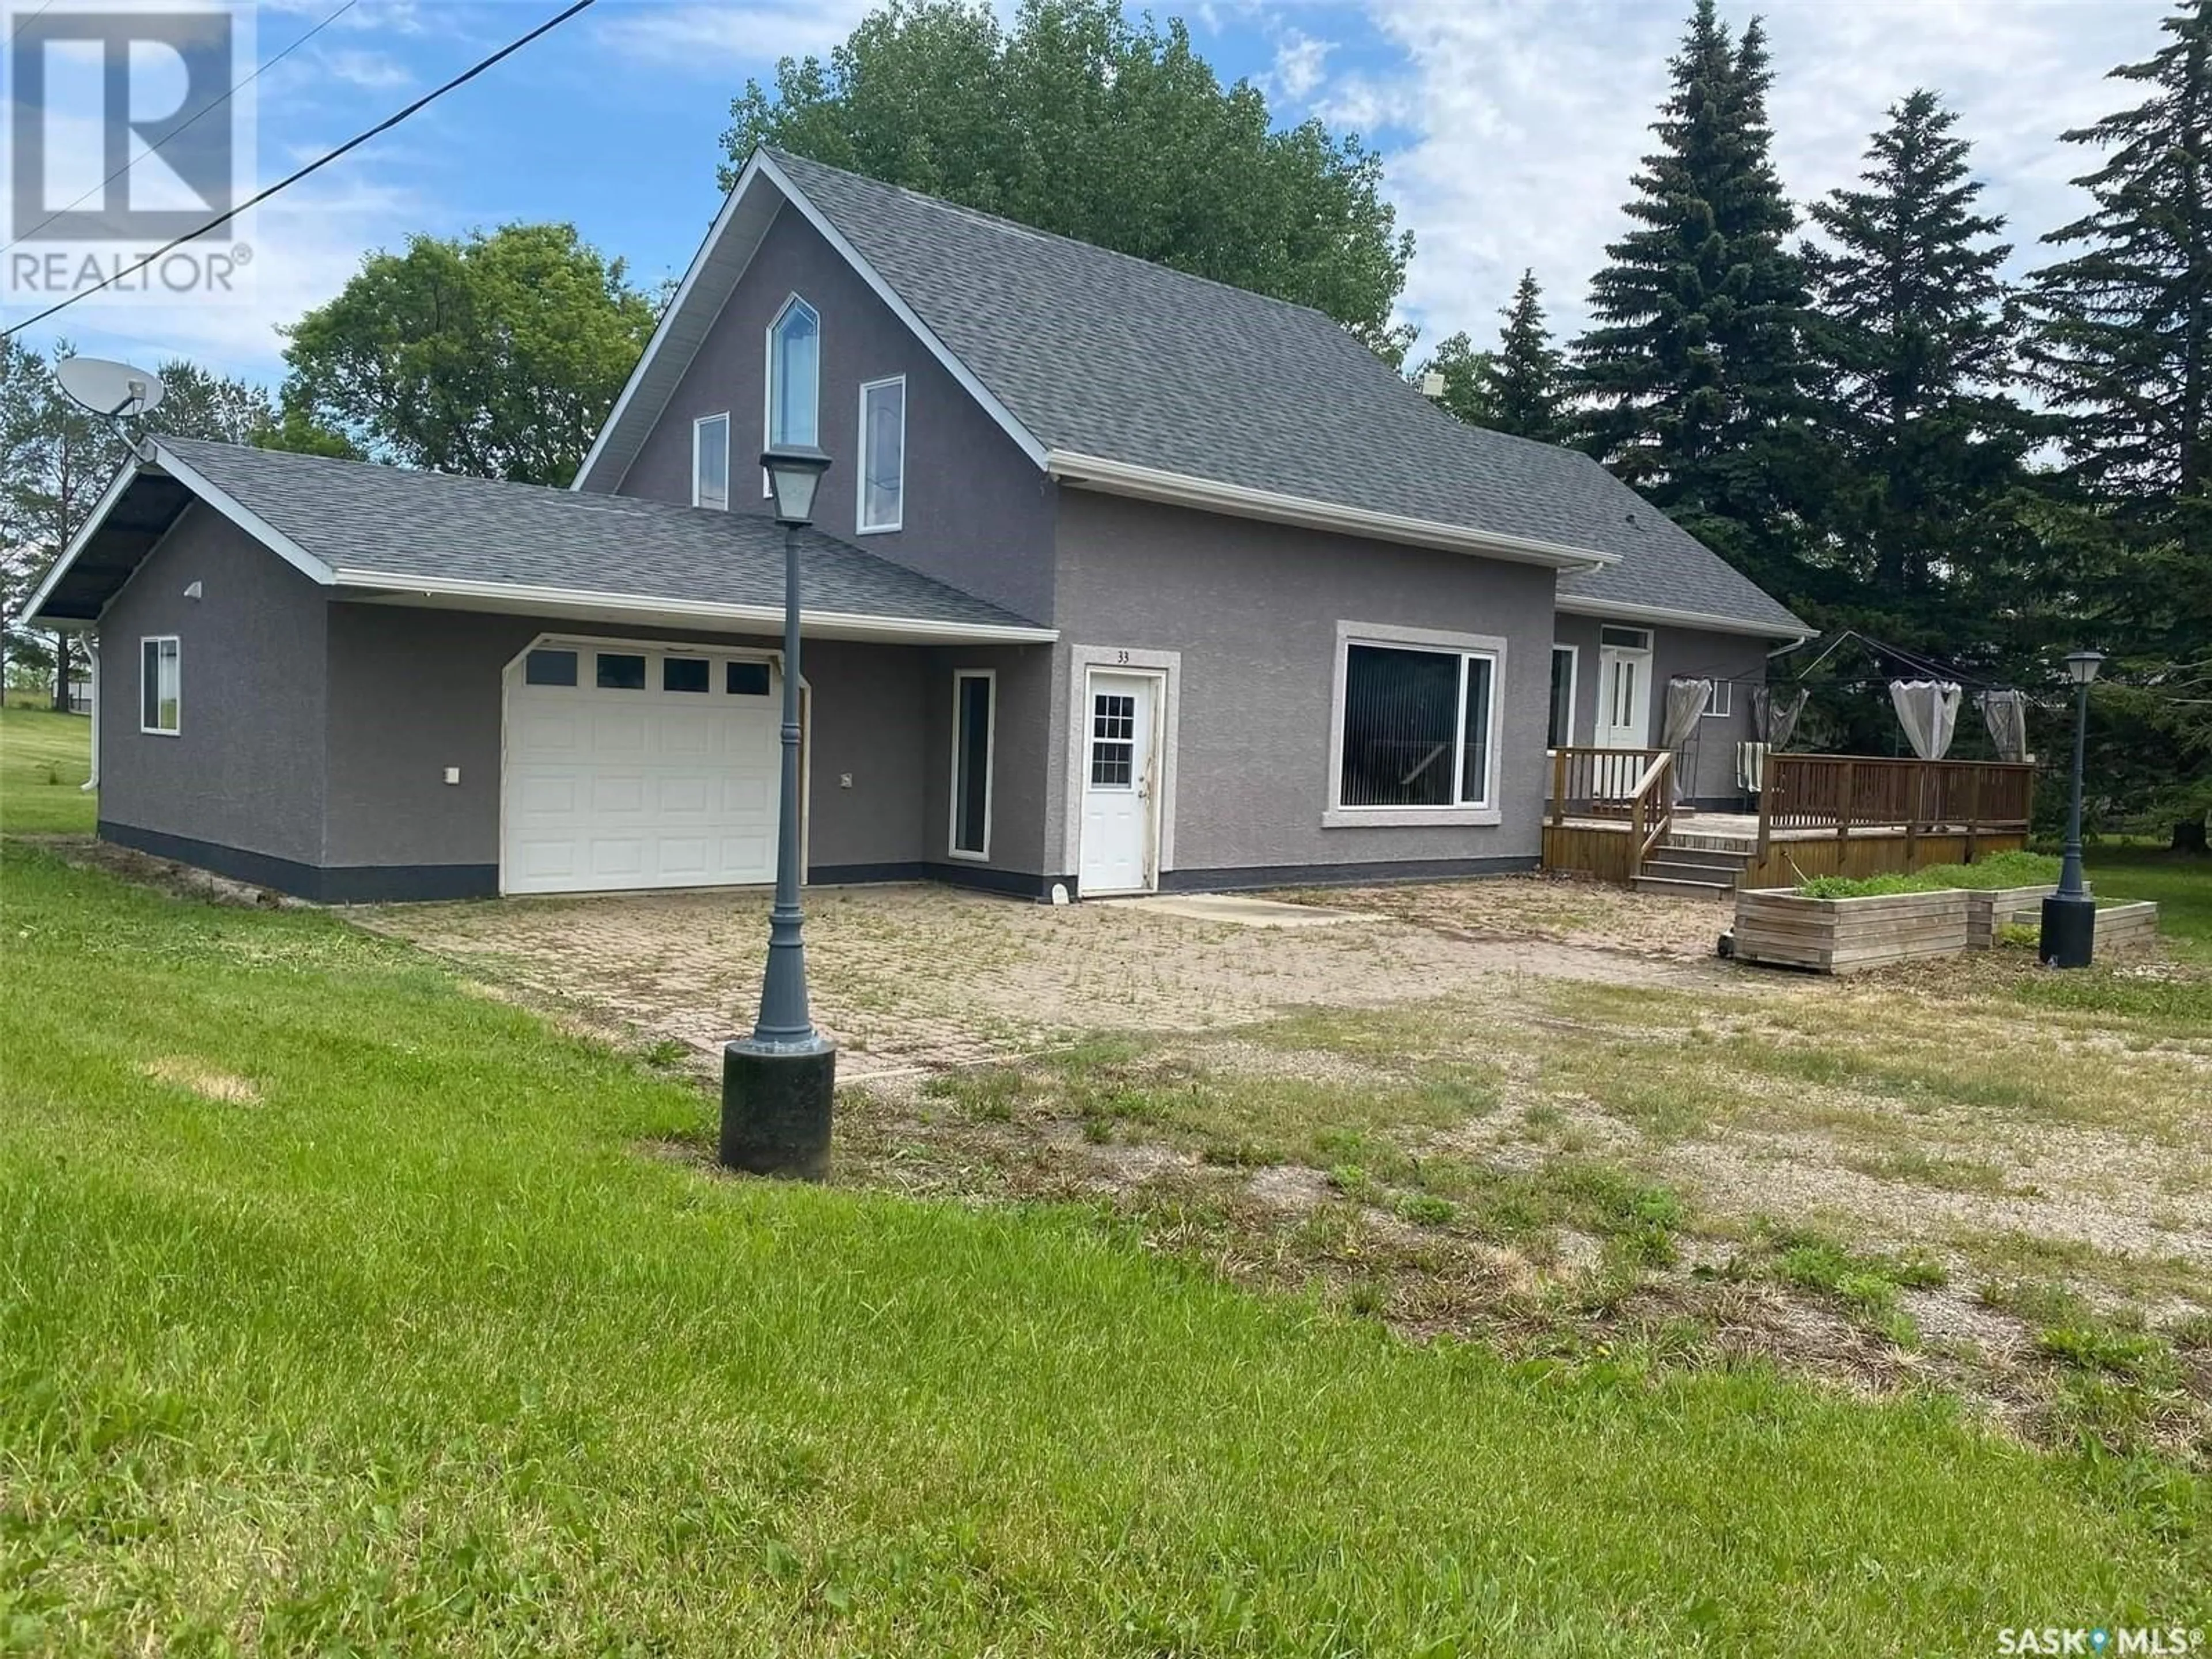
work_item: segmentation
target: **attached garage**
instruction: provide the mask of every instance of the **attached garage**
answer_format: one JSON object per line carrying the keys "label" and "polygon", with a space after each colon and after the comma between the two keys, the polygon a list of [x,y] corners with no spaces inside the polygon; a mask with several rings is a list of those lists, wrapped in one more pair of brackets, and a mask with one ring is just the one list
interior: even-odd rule
{"label": "attached garage", "polygon": [[774,881],[780,765],[781,669],[769,656],[700,647],[547,637],[522,653],[507,669],[501,799],[501,890],[520,894],[766,884]]}

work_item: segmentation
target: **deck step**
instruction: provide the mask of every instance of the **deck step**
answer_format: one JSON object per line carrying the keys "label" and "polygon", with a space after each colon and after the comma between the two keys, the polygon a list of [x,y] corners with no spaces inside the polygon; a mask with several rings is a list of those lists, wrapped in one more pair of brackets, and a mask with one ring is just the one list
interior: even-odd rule
{"label": "deck step", "polygon": [[1735,888],[1742,872],[1738,867],[1713,866],[1679,860],[1663,850],[1646,860],[1638,873],[1659,878]]}
{"label": "deck step", "polygon": [[1748,866],[1753,856],[1750,853],[1686,845],[1670,840],[1663,842],[1654,850],[1653,859],[1688,866],[1696,866],[1725,871],[1732,876]]}
{"label": "deck step", "polygon": [[[1633,885],[1636,891],[1704,898],[1727,897],[1734,894],[1735,888],[1733,881],[1692,879],[1647,873],[1636,877]],[[1647,871],[1654,867],[1647,863]]]}

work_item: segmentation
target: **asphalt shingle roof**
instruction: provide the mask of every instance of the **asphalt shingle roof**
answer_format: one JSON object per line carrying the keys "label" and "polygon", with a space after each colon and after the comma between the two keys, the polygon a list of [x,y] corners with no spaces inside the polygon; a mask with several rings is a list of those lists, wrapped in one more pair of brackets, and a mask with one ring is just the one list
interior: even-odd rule
{"label": "asphalt shingle roof", "polygon": [[1326,314],[1035,229],[774,149],[773,161],[986,387],[1045,447],[1245,487],[1498,534],[1619,555],[1620,565],[1562,581],[1562,592],[1588,599],[1707,613],[1796,634],[1805,629],[1784,607],[1584,454],[1469,428],[1442,411]]}
{"label": "asphalt shingle roof", "polygon": [[[764,514],[709,509],[166,437],[159,444],[313,556],[334,568],[410,576],[567,589],[684,603],[782,606],[783,530]],[[803,532],[805,609],[809,611],[994,627],[1038,625],[971,595],[815,531]]]}

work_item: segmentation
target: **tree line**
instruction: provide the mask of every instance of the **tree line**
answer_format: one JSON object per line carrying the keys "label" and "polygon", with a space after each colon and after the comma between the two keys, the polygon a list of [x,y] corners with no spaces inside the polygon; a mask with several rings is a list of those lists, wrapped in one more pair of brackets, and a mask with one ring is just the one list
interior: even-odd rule
{"label": "tree line", "polygon": [[[2084,150],[2090,212],[2043,235],[2051,257],[2022,283],[2008,282],[2008,226],[1984,209],[1958,113],[1927,88],[1899,96],[1855,182],[1798,210],[1775,168],[1766,101],[1774,71],[1761,22],[1735,31],[1696,0],[1619,237],[1589,283],[1589,329],[1555,344],[1534,274],[1522,276],[1492,346],[1455,334],[1426,355],[1453,415],[1519,436],[1583,447],[1814,625],[1862,632],[1991,680],[2046,686],[2055,653],[2088,642],[2114,653],[2114,683],[2100,694],[2100,778],[2116,800],[2164,808],[2212,793],[2212,0],[2180,0],[2150,56],[2112,71],[2124,106],[2063,140]],[[890,0],[823,60],[787,59],[733,100],[720,181],[763,143],[1327,313],[1397,366],[1414,340],[1396,309],[1414,246],[1383,194],[1381,157],[1316,120],[1279,129],[1259,88],[1222,84],[1178,21],[1131,20],[1115,0],[1024,0],[1008,21],[981,0]],[[557,486],[576,468],[665,302],[564,225],[514,225],[371,254],[339,296],[286,329],[285,377],[276,395],[180,364],[156,428]],[[12,608],[89,506],[120,453],[106,430],[60,406],[46,362],[9,342],[0,360],[0,604]],[[1891,732],[1876,698],[1827,705],[1831,741],[1885,748]]]}
{"label": "tree line", "polygon": [[[2017,283],[2002,275],[2014,251],[2004,220],[1984,210],[1959,113],[1924,88],[1901,95],[1870,140],[1859,178],[1797,212],[1774,168],[1765,100],[1773,70],[1759,21],[1735,33],[1701,0],[1670,66],[1672,87],[1626,209],[1630,223],[1589,284],[1589,328],[1564,348],[1553,344],[1534,273],[1522,276],[1495,345],[1479,350],[1462,333],[1440,343],[1426,365],[1444,375],[1444,406],[1464,421],[1526,437],[1583,447],[1816,626],[1854,629],[1988,680],[2044,689],[2063,651],[2094,645],[2114,659],[2098,702],[2098,783],[2112,804],[2181,817],[2212,809],[2212,13],[2205,0],[2181,0],[2148,57],[2112,70],[2124,106],[2060,138],[2092,159],[2080,177],[2089,211],[2042,234],[2048,258]],[[1864,750],[1894,731],[1876,696],[1829,699],[1830,734]]]}

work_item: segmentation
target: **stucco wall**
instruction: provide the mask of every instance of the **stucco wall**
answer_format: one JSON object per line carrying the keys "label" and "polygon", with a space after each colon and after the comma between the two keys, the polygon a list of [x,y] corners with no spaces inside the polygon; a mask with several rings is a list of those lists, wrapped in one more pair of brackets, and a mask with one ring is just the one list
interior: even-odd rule
{"label": "stucco wall", "polygon": [[[112,602],[100,624],[100,816],[103,823],[305,864],[319,863],[323,852],[325,672],[324,600],[319,588],[205,505],[191,504]],[[174,634],[179,640],[180,731],[173,737],[140,731],[141,637]],[[187,599],[184,591],[197,581],[202,597]]]}
{"label": "stucco wall", "polygon": [[[1731,713],[1702,719],[1698,735],[1686,750],[1685,777],[1691,798],[1712,803],[1735,800],[1735,746],[1751,737],[1750,692],[1764,682],[1770,641],[1759,637],[1663,627],[1653,628],[1650,726],[1644,742],[1656,744],[1662,726],[1665,689],[1669,678],[1678,675],[1733,680]],[[1601,678],[1598,671],[1601,618],[1560,612],[1555,622],[1555,642],[1579,648],[1573,739],[1577,745],[1594,744]]]}
{"label": "stucco wall", "polygon": [[[728,646],[772,647],[777,642],[753,636],[591,624],[532,617],[340,602],[330,607],[330,863],[495,865],[500,856],[499,813],[503,668],[541,633]],[[811,639],[805,643],[802,670],[812,693],[810,859],[813,869],[918,863],[927,855],[922,813],[926,775],[927,652],[911,647]],[[442,782],[447,766],[462,768],[460,786]]]}
{"label": "stucco wall", "polygon": [[[950,864],[968,872],[993,872],[1036,878],[1054,867],[1046,853],[1046,751],[1054,680],[1053,647],[1036,645],[990,647],[944,647],[931,652],[925,707],[928,722],[922,823],[929,861]],[[990,670],[995,672],[997,703],[994,738],[990,855],[986,860],[952,860],[950,852],[953,676],[959,670]],[[1034,895],[1039,884],[1032,878],[1020,889]]]}
{"label": "stucco wall", "polygon": [[[801,295],[821,315],[820,443],[833,459],[817,501],[821,529],[1039,622],[1050,618],[1054,486],[794,209],[779,214],[623,480],[619,492],[685,503],[691,501],[693,425],[696,418],[726,410],[732,415],[732,509],[765,512],[757,460],[764,442],[765,331],[792,293]],[[864,383],[902,374],[907,377],[903,527],[896,532],[856,535],[860,386]]]}
{"label": "stucco wall", "polygon": [[[1060,496],[1054,713],[1048,783],[1047,843],[1058,862],[1066,849],[1066,687],[1073,647],[1181,653],[1173,868],[1187,872],[1534,858],[1537,854],[1555,577],[1551,569],[1374,542],[1069,489]],[[1323,828],[1322,813],[1334,797],[1328,754],[1339,620],[1504,637],[1498,825]]]}

